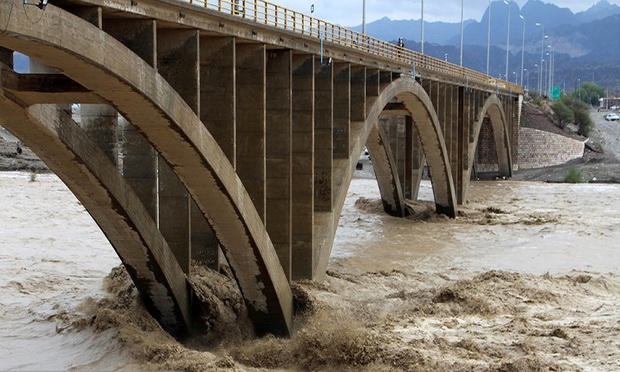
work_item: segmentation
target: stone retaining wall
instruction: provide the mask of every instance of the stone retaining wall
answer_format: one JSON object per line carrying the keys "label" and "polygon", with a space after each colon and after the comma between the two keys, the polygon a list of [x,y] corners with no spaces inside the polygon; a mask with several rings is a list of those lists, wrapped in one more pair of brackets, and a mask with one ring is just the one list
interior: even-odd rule
{"label": "stone retaining wall", "polygon": [[518,168],[523,169],[537,168],[561,164],[576,158],[582,157],[586,141],[574,139],[564,136],[548,132],[535,129],[521,127],[519,134],[519,145]]}
{"label": "stone retaining wall", "polygon": [[[573,139],[565,136],[535,129],[521,127],[519,130],[519,139],[518,158],[513,160],[513,170],[524,169],[537,168],[561,164],[573,159],[583,156],[586,141]],[[492,126],[488,125],[488,127],[483,126],[480,137],[479,142],[477,165],[477,172],[497,172],[497,155],[493,138]]]}

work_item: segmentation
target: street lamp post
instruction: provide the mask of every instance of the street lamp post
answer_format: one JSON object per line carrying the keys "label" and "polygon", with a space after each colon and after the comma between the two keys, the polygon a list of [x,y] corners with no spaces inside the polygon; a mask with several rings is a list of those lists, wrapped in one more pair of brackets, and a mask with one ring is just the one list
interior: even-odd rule
{"label": "street lamp post", "polygon": [[[529,73],[528,69],[524,68],[523,71],[524,75],[526,76],[524,89],[525,91],[529,90],[527,88],[529,85]],[[523,84],[522,85],[523,87]]]}
{"label": "street lamp post", "polygon": [[551,51],[545,53],[545,54],[547,57],[548,62],[547,65],[547,74],[546,78],[547,82],[547,92],[551,97]]}
{"label": "street lamp post", "polygon": [[523,86],[524,63],[524,54],[525,34],[525,19],[522,14],[518,16],[523,20],[522,26],[523,24],[522,39],[522,51],[521,70],[521,74],[520,72],[521,78],[520,85]]}
{"label": "street lamp post", "polygon": [[538,89],[541,94],[542,94],[542,70],[544,54],[544,27],[545,26],[540,23],[536,23],[536,27],[537,26],[541,27],[542,31],[541,42],[541,66],[539,80],[539,84]]}
{"label": "street lamp post", "polygon": [[463,66],[463,37],[464,27],[463,8],[463,0],[461,0],[461,26],[460,45],[460,66]]}
{"label": "street lamp post", "polygon": [[537,79],[537,84],[536,86],[538,91],[540,92],[539,88],[540,86],[540,76],[539,71],[540,73],[540,68],[538,64],[533,65],[536,67],[536,74],[538,81]]}
{"label": "street lamp post", "polygon": [[504,0],[503,1],[508,7],[507,29],[507,33],[506,52],[506,70],[505,77],[506,75],[506,80],[508,79],[509,59],[509,48],[510,28],[510,4],[508,1]]}
{"label": "street lamp post", "polygon": [[545,62],[547,62],[544,58],[543,59],[540,63],[540,74],[541,78],[540,83],[540,93],[541,95],[546,92],[545,87],[545,80],[547,80],[547,76],[545,72]]}
{"label": "street lamp post", "polygon": [[366,0],[363,0],[363,4],[362,21],[362,34],[365,35],[366,33]]}
{"label": "street lamp post", "polygon": [[487,42],[487,58],[486,71],[487,77],[489,74],[489,66],[490,46],[490,38],[491,18],[491,0],[489,0],[488,11],[489,12],[488,17],[488,23]]}
{"label": "street lamp post", "polygon": [[424,0],[421,0],[421,53],[424,54]]}
{"label": "street lamp post", "polygon": [[549,75],[548,79],[549,83],[549,88],[550,94],[551,96],[551,90],[553,89],[554,81],[554,53],[551,39],[549,39],[549,43],[550,45],[548,46],[549,50],[549,69],[548,73]]}
{"label": "street lamp post", "polygon": [[548,82],[550,94],[553,87],[554,82],[553,78],[554,70],[553,72],[554,66],[554,54],[553,50],[552,45],[549,45],[549,61]]}

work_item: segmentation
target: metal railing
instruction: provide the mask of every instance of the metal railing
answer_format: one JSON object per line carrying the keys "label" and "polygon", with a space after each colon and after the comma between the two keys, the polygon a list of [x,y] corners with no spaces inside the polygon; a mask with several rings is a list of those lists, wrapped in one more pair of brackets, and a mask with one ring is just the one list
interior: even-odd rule
{"label": "metal railing", "polygon": [[515,92],[522,92],[522,87],[507,81],[499,80],[474,70],[469,69],[375,38],[272,3],[261,0],[179,0],[209,9],[233,15],[259,23],[290,31],[335,44],[355,49],[376,56],[386,58],[405,64],[414,66],[418,70],[424,70],[458,78],[464,81],[476,82]]}

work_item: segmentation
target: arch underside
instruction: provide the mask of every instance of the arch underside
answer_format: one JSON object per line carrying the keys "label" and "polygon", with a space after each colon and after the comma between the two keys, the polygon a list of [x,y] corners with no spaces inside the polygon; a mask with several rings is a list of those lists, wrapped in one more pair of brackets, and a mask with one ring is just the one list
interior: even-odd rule
{"label": "arch underside", "polygon": [[189,300],[183,273],[176,260],[165,261],[166,256],[171,254],[168,245],[140,201],[116,171],[115,166],[64,110],[55,105],[34,105],[25,107],[8,91],[3,88],[0,100],[1,124],[28,145],[69,188],[96,221],[118,254],[139,291],[147,309],[159,320],[163,327],[173,334],[180,335],[188,331],[191,321],[188,305]]}
{"label": "arch underside", "polygon": [[474,126],[474,136],[475,140],[474,145],[470,147],[468,155],[469,160],[468,173],[468,180],[471,175],[475,158],[476,151],[479,144],[481,131],[485,118],[489,119],[493,129],[494,139],[494,143],[496,148],[498,159],[498,168],[500,177],[512,177],[512,154],[508,128],[508,123],[502,101],[497,95],[492,95],[485,100],[483,105],[480,109],[480,115]]}
{"label": "arch underside", "polygon": [[[184,185],[215,232],[242,292],[257,333],[289,334],[292,318],[292,294],[276,253],[249,196],[223,152],[196,115],[183,100],[154,69],[115,39],[91,24],[49,4],[40,22],[32,25],[22,12],[15,12],[9,17],[13,4],[5,2],[0,5],[0,15],[9,21],[0,37],[0,45],[10,50],[18,51],[48,66],[56,68],[113,107],[138,128],[171,167]],[[189,296],[184,274],[168,270],[168,262],[176,261],[162,241],[159,256],[153,254],[153,246],[145,243],[149,236],[155,234],[153,220],[147,215],[130,216],[127,212],[141,202],[117,197],[98,204],[94,202],[84,204],[118,252],[125,265],[140,272],[132,277],[145,277],[153,260],[162,268],[165,287],[174,282],[179,293],[175,296],[154,286],[146,285],[142,288],[150,299],[173,298],[177,300],[168,323],[159,316],[162,325],[173,328],[184,322],[182,317],[178,317],[179,302],[188,302],[182,298]],[[91,196],[91,188],[102,188],[101,194],[115,195],[108,187],[107,181],[121,176],[115,171],[107,170],[98,162],[92,165],[101,169],[83,171],[88,164],[75,165],[85,173],[87,179],[64,175],[71,166],[68,162],[54,167],[54,152],[61,151],[74,151],[61,140],[48,143],[42,142],[35,152],[48,162],[81,201]],[[15,123],[6,122],[7,127],[26,143],[37,143],[36,131],[50,131],[44,127],[58,124],[42,118],[33,120],[35,128],[32,132],[20,132]],[[114,211],[128,220],[122,234],[110,226],[108,219],[110,211]],[[149,265],[137,266],[132,260],[149,261]],[[34,106],[21,111],[33,112]],[[58,128],[74,128],[69,124]],[[124,243],[126,252],[120,250]]]}
{"label": "arch underside", "polygon": [[[500,177],[510,177],[512,168],[512,156],[508,125],[503,103],[497,95],[489,95],[477,109],[480,114],[472,124],[473,141],[468,141],[465,133],[460,134],[464,137],[458,140],[464,142],[467,150],[467,164],[463,165],[462,184],[457,184],[454,178],[450,180],[456,192],[463,196],[458,203],[465,203],[467,190],[476,158],[475,154],[480,140],[482,124],[487,117],[493,128],[493,142],[497,150],[497,160]],[[393,156],[397,150],[391,148],[385,132],[380,126],[370,131],[367,145],[371,152],[384,207],[387,213],[398,216],[403,214],[403,190],[398,179],[399,174],[397,167],[403,164],[397,164]],[[410,116],[418,131],[421,127],[417,124],[425,122],[425,111],[433,112],[434,108],[431,103],[425,108],[416,107],[405,111],[402,97],[396,97],[398,102],[392,102],[391,105],[397,107],[396,111],[400,116]],[[432,175],[437,166],[431,164],[433,159],[429,159],[429,167],[435,193],[439,184],[435,183]],[[400,131],[398,140],[407,142],[406,146],[413,146],[410,139]],[[409,163],[404,166],[415,167],[418,172],[421,164],[414,164],[408,159]],[[410,177],[414,169],[407,169],[401,173]],[[459,171],[452,169],[452,177],[459,177]],[[428,152],[423,142],[421,146],[425,156]],[[450,160],[448,155],[443,154],[443,159]],[[442,206],[438,204],[438,213],[442,211]],[[434,138],[427,136],[426,143]],[[428,115],[431,119],[437,115]],[[411,152],[404,155],[411,157]],[[452,161],[452,165],[460,163]],[[435,164],[442,163],[435,160]],[[437,125],[438,131],[442,129]],[[440,142],[444,137],[439,137]],[[458,99],[466,99],[464,96]],[[434,149],[439,148],[435,144]],[[406,93],[401,94],[406,97]],[[422,97],[426,96],[423,92]]]}
{"label": "arch underside", "polygon": [[392,214],[404,215],[404,196],[393,154],[384,132],[378,124],[378,117],[388,102],[396,99],[403,104],[404,109],[412,119],[419,137],[422,149],[429,166],[429,171],[435,196],[436,211],[441,214],[445,214],[451,217],[456,217],[456,202],[454,186],[450,164],[440,124],[430,99],[422,87],[412,79],[407,77],[402,77],[384,90],[368,116],[369,133],[366,143],[371,152],[379,186],[384,204],[391,207]]}
{"label": "arch underside", "polygon": [[332,220],[328,222],[333,229],[325,228],[328,233],[322,238],[321,245],[327,248],[320,254],[317,272],[317,279],[322,280],[327,266],[337,225],[359,156],[366,145],[370,151],[385,210],[393,215],[404,215],[404,198],[395,162],[387,140],[378,123],[379,117],[388,103],[396,98],[403,103],[413,119],[428,163],[434,192],[437,212],[455,217],[457,205],[449,161],[440,125],[427,94],[419,84],[410,76],[402,76],[385,87],[377,97],[367,98],[367,113],[364,125],[357,137],[351,139],[352,143],[349,159],[352,159],[342,177],[344,187],[340,188]]}

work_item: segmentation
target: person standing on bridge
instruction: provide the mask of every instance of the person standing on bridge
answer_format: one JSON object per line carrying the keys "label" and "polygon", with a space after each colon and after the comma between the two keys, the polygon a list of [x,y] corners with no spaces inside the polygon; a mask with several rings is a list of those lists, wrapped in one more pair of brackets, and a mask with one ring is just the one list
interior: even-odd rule
{"label": "person standing on bridge", "polygon": [[402,50],[404,47],[405,46],[403,37],[399,37],[398,42],[398,44],[397,44],[399,48],[398,49],[398,57],[400,58],[402,54]]}

